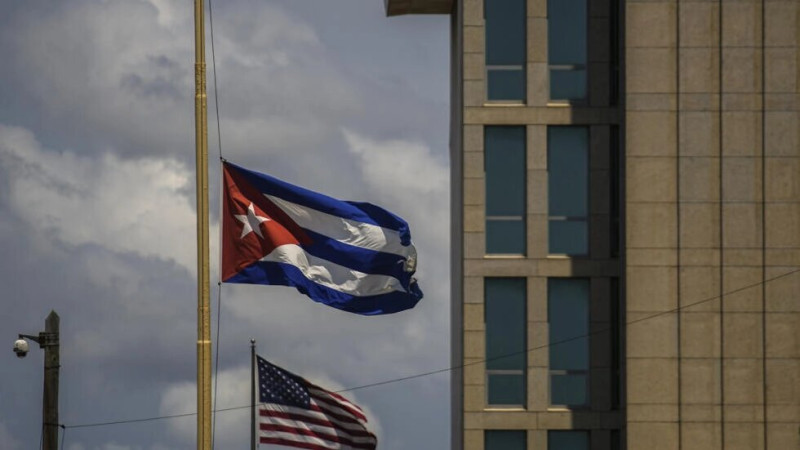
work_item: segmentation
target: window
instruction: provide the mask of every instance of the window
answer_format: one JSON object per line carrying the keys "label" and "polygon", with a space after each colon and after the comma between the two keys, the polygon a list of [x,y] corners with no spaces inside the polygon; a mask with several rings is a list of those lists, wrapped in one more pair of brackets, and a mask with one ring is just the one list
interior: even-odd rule
{"label": "window", "polygon": [[615,125],[610,128],[610,209],[610,253],[612,257],[619,257],[621,244],[620,237],[620,220],[621,188],[620,184],[621,180],[621,165],[619,138],[619,127]]}
{"label": "window", "polygon": [[550,84],[550,99],[555,100],[578,101],[584,100],[587,96],[587,0],[548,0],[548,57]]}
{"label": "window", "polygon": [[525,371],[527,358],[526,315],[526,278],[485,278],[485,307],[487,404],[492,405],[520,407],[526,405],[526,394]]}
{"label": "window", "polygon": [[589,433],[586,431],[548,431],[548,450],[589,450]]}
{"label": "window", "polygon": [[524,450],[527,448],[525,431],[488,430],[484,431],[484,450]]}
{"label": "window", "polygon": [[498,126],[487,126],[485,132],[486,230],[486,254],[509,254],[524,255],[526,247],[525,217],[526,159],[525,155],[526,139],[525,127],[519,126],[508,127]]}
{"label": "window", "polygon": [[574,278],[550,278],[548,282],[548,307],[550,367],[550,403],[557,406],[578,407],[586,406],[589,402],[588,387],[589,361],[589,300],[590,284],[588,279]]}
{"label": "window", "polygon": [[611,330],[610,335],[611,363],[611,392],[612,396],[611,401],[611,408],[615,410],[619,409],[622,403],[622,396],[620,382],[621,360],[622,360],[621,351],[620,322],[622,306],[620,303],[619,278],[610,278],[610,322],[610,326]]}
{"label": "window", "polygon": [[525,94],[526,74],[525,70],[526,56],[526,0],[485,0],[485,4],[486,62],[487,98],[491,101],[511,101],[520,102],[525,100]]}
{"label": "window", "polygon": [[548,127],[548,197],[549,219],[549,250],[550,254],[587,255],[589,247],[588,216],[589,208],[588,184],[589,180],[589,158],[588,154],[589,132],[587,127],[559,127]]}

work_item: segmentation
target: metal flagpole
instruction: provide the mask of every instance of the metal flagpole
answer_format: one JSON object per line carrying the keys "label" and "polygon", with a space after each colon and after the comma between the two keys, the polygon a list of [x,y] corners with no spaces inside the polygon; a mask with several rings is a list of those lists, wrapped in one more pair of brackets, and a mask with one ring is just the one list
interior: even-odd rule
{"label": "metal flagpole", "polygon": [[251,347],[251,450],[256,450],[257,445],[256,436],[256,389],[255,385],[256,375],[256,362],[255,339],[250,339]]}
{"label": "metal flagpole", "polygon": [[211,348],[209,282],[209,228],[207,121],[206,69],[205,62],[204,27],[204,4],[202,0],[194,0],[195,16],[195,104],[196,162],[197,256],[198,331],[197,346],[197,450],[211,450]]}

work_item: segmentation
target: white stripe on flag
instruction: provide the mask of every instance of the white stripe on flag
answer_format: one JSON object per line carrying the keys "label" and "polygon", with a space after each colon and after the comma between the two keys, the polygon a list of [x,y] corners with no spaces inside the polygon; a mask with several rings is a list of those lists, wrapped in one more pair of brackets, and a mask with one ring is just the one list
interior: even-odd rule
{"label": "white stripe on flag", "polygon": [[[270,415],[273,412],[280,414],[284,414],[296,416],[301,416],[310,420],[325,421],[329,422],[345,431],[361,432],[366,431],[365,425],[361,422],[353,420],[347,421],[347,419],[340,419],[336,417],[332,417],[321,412],[310,410],[303,408],[289,406],[270,403],[265,403],[260,405],[263,413],[259,415],[274,417]],[[303,420],[299,418],[296,420]]]}
{"label": "white stripe on flag", "polygon": [[371,436],[356,436],[335,428],[300,421],[292,419],[269,416],[269,420],[262,420],[261,423],[267,423],[273,425],[278,425],[291,428],[306,430],[315,433],[332,436],[336,436],[354,443],[367,444],[375,442],[375,438]]}
{"label": "white stripe on flag", "polygon": [[375,225],[356,221],[336,216],[294,203],[278,197],[263,194],[274,203],[301,227],[346,244],[366,249],[390,253],[406,257],[415,252],[412,246],[405,246],[401,244],[400,234],[396,231],[388,229]]}
{"label": "white stripe on flag", "polygon": [[366,417],[361,409],[346,401],[339,400],[326,391],[309,386],[308,388],[317,405],[322,409],[338,414],[345,415],[359,421],[366,421]]}
{"label": "white stripe on flag", "polygon": [[259,437],[275,438],[289,441],[312,444],[317,446],[334,450],[345,448],[350,448],[348,447],[342,447],[340,443],[333,442],[316,437],[286,432],[259,430]]}
{"label": "white stripe on flag", "polygon": [[368,274],[353,270],[307,253],[300,247],[294,244],[287,244],[276,247],[272,252],[260,260],[267,262],[276,262],[289,264],[299,269],[307,279],[313,282],[340,292],[360,297],[384,294],[396,291],[406,292],[397,279],[388,275]]}

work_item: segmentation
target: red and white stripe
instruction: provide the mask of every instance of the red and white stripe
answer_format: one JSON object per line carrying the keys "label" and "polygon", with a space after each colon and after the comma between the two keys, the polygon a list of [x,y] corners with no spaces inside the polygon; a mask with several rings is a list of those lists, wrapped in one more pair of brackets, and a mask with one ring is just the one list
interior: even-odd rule
{"label": "red and white stripe", "polygon": [[351,449],[372,450],[376,448],[377,439],[366,427],[367,418],[361,409],[340,395],[325,390],[309,383],[308,388],[311,395],[311,409],[269,403],[261,404],[259,410],[259,442],[265,444],[275,444],[291,447],[318,450],[347,450]]}

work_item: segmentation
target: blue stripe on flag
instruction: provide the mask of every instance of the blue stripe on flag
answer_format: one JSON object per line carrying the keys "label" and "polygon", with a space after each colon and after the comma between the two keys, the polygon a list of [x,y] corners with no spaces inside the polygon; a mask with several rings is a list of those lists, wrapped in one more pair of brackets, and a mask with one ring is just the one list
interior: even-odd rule
{"label": "blue stripe on flag", "polygon": [[319,285],[307,279],[299,269],[292,265],[283,263],[259,261],[249,266],[225,282],[257,284],[280,285],[293,287],[313,300],[344,311],[365,315],[389,314],[412,308],[422,297],[422,293],[414,282],[410,287],[410,292],[395,291],[385,294],[361,297],[343,293],[327,287]]}
{"label": "blue stripe on flag", "polygon": [[235,169],[262,193],[270,195],[332,215],[352,220],[370,224],[396,231],[400,233],[402,245],[408,245],[411,241],[409,227],[406,221],[383,208],[367,203],[343,201],[287,183],[271,176],[246,169],[231,163],[227,163],[230,167]]}
{"label": "blue stripe on flag", "polygon": [[405,271],[405,258],[399,255],[375,251],[349,245],[308,230],[304,230],[313,241],[309,244],[301,244],[302,248],[310,254],[334,263],[363,273],[388,275],[399,279],[406,286],[411,274]]}

